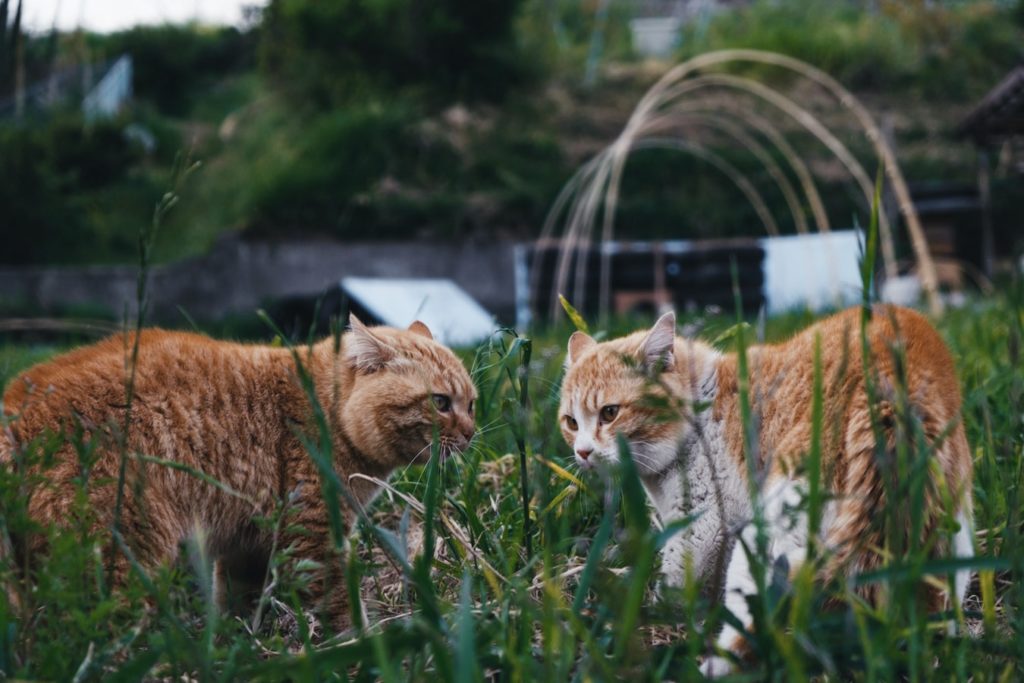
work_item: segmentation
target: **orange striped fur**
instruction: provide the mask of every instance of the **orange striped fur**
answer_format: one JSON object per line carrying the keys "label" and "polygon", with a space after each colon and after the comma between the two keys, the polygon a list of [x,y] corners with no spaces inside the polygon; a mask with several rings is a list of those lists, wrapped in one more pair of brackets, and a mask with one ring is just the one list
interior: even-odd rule
{"label": "orange striped fur", "polygon": [[[310,401],[300,385],[295,361],[289,349],[215,341],[199,335],[150,329],[141,332],[127,451],[168,460],[211,476],[242,495],[232,496],[181,470],[129,458],[121,528],[127,544],[145,568],[174,560],[181,540],[201,529],[216,564],[218,599],[223,602],[227,588],[262,580],[271,545],[270,531],[254,522],[292,496],[297,508],[278,547],[294,547],[294,557],[315,560],[324,566],[311,583],[311,599],[335,629],[347,625],[347,604],[340,558],[335,556],[317,468],[299,438],[319,439]],[[350,476],[357,473],[383,478],[399,466],[427,460],[436,424],[444,451],[464,449],[474,434],[473,405],[476,391],[462,363],[418,321],[408,330],[366,327],[352,317],[352,330],[342,336],[338,351],[332,338],[297,351],[311,377],[330,430],[335,472],[364,506],[379,492],[376,486]],[[85,440],[98,443],[98,457],[90,472],[89,498],[102,526],[112,525],[120,457],[118,441],[125,415],[127,364],[135,336],[118,335],[35,366],[10,383],[2,400],[10,430],[0,436],[0,459],[17,466],[17,452],[47,432],[84,430]],[[42,524],[70,522],[75,478],[80,476],[79,459],[71,442],[58,449],[54,466],[45,470],[49,485],[35,490],[29,503],[29,514]],[[40,537],[16,539],[15,552],[26,552],[32,560],[43,550]],[[111,553],[112,570],[121,579],[129,566],[121,553]],[[356,512],[342,505],[346,523],[350,525]]]}

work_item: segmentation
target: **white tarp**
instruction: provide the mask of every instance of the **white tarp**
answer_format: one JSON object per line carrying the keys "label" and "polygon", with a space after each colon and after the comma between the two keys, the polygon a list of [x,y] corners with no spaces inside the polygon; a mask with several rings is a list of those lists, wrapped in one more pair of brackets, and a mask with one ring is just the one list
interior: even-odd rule
{"label": "white tarp", "polygon": [[768,313],[778,313],[793,309],[809,309],[813,311],[850,305],[860,300],[862,286],[859,267],[859,232],[851,230],[764,238],[760,242],[765,251],[764,268],[764,291]]}
{"label": "white tarp", "polygon": [[427,325],[437,340],[449,346],[469,346],[479,342],[491,334],[496,328],[493,316],[450,279],[407,279],[346,277],[341,280],[341,287],[348,296],[388,326],[404,328],[417,319]]}

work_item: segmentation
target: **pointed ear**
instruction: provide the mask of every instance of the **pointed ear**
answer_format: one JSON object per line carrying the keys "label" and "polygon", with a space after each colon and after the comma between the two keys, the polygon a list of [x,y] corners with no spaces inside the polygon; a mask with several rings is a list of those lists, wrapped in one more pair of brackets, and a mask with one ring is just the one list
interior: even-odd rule
{"label": "pointed ear", "polygon": [[387,362],[393,358],[393,351],[383,341],[378,338],[354,315],[350,314],[350,331],[345,337],[345,355],[347,360],[355,369],[365,372],[373,372],[385,366]]}
{"label": "pointed ear", "polygon": [[570,336],[568,344],[565,366],[567,368],[574,364],[586,350],[596,343],[593,338],[581,331],[576,331]]}
{"label": "pointed ear", "polygon": [[658,371],[671,368],[674,362],[673,349],[675,338],[675,313],[670,311],[659,318],[642,342],[639,351],[640,361],[647,370]]}
{"label": "pointed ear", "polygon": [[423,322],[416,320],[408,326],[408,331],[421,335],[429,339],[433,339],[433,335],[427,326]]}

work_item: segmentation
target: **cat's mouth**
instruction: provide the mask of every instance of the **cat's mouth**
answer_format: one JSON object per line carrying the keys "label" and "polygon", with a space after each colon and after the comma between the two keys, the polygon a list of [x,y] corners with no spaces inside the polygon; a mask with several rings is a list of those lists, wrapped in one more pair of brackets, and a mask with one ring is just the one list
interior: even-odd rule
{"label": "cat's mouth", "polygon": [[617,461],[617,456],[614,451],[610,451],[598,448],[585,457],[581,457],[578,453],[573,455],[575,463],[579,466],[582,471],[586,472],[607,470],[609,468],[614,466]]}
{"label": "cat's mouth", "polygon": [[[453,456],[461,457],[469,447],[469,442],[464,439],[454,438],[442,435],[437,443],[437,450],[442,462]],[[434,450],[434,442],[430,441],[413,459],[413,463],[424,464],[428,462]]]}
{"label": "cat's mouth", "polygon": [[464,438],[457,438],[442,436],[440,440],[440,454],[443,460],[453,456],[461,456],[469,448],[469,441]]}

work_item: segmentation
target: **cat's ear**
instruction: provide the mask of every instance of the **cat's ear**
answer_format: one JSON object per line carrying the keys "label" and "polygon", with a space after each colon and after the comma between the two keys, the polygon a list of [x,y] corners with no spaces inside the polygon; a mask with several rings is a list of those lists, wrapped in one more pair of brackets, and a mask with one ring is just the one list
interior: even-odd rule
{"label": "cat's ear", "polygon": [[350,364],[357,370],[367,372],[373,372],[382,368],[394,357],[394,352],[385,342],[374,335],[354,314],[350,314],[349,320],[351,331],[346,337],[345,344],[345,355]]}
{"label": "cat's ear", "polygon": [[429,339],[433,339],[433,336],[427,325],[417,319],[408,327],[408,331],[421,335]]}
{"label": "cat's ear", "polygon": [[596,343],[593,338],[581,331],[576,331],[570,336],[568,344],[565,366],[567,368],[574,364],[578,360],[585,350],[591,347]]}
{"label": "cat's ear", "polygon": [[648,371],[658,371],[671,368],[674,362],[673,351],[675,336],[675,313],[670,311],[661,316],[650,330],[641,344],[639,352],[641,362]]}

